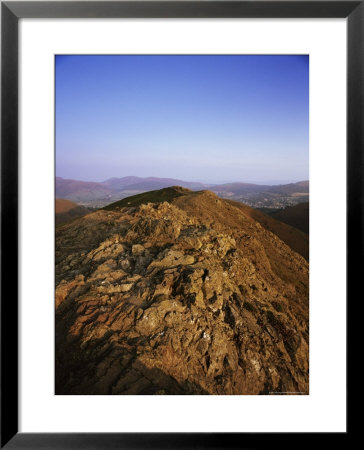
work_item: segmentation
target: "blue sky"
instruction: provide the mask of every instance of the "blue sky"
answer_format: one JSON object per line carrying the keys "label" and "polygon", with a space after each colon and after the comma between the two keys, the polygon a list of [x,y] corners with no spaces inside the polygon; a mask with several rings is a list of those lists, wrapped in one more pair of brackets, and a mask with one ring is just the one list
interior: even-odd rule
{"label": "blue sky", "polygon": [[304,55],[274,56],[237,55],[185,56],[125,56],[93,56],[56,56],[56,176],[83,180],[102,181],[112,177],[134,176],[154,176],[215,183],[236,181],[263,183],[291,182],[308,179],[309,133],[309,57]]}

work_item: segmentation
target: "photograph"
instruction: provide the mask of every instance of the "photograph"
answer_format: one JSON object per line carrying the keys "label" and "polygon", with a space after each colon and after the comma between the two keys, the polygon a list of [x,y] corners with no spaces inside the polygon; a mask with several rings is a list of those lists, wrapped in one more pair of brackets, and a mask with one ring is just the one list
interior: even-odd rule
{"label": "photograph", "polygon": [[309,395],[309,54],[269,54],[145,54],[101,55],[56,54],[54,87],[55,103],[55,295],[54,299],[55,329],[55,395]]}

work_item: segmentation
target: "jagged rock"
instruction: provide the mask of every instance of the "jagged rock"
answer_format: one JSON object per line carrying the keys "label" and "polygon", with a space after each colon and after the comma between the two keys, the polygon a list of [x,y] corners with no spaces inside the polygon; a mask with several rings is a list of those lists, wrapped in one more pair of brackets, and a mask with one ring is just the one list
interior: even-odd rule
{"label": "jagged rock", "polygon": [[132,246],[132,254],[135,255],[142,255],[144,253],[145,249],[143,246],[139,244],[136,244]]}
{"label": "jagged rock", "polygon": [[181,265],[186,265],[193,264],[195,260],[193,256],[185,255],[181,252],[172,250],[168,250],[161,253],[163,254],[157,256],[161,259],[151,262],[148,268],[161,267],[173,267]]}

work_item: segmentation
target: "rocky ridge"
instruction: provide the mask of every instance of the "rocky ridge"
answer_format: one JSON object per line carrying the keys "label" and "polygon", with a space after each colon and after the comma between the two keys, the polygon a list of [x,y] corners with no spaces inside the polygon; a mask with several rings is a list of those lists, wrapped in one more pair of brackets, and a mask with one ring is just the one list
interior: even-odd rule
{"label": "rocky ridge", "polygon": [[[168,201],[143,203],[129,206],[112,205],[106,210],[100,210],[57,228],[56,233],[56,394],[239,394],[308,393],[308,262],[239,208],[208,191],[193,192],[180,188],[168,188]],[[161,190],[161,198],[166,198],[166,190]]]}

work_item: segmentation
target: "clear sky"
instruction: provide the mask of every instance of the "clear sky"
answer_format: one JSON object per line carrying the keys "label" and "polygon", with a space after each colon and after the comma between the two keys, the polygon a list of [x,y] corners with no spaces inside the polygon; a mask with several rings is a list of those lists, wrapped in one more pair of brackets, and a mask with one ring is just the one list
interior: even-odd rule
{"label": "clear sky", "polygon": [[234,181],[264,183],[292,182],[308,179],[309,135],[309,56],[295,56],[213,55],[209,56],[102,56],[56,56],[56,176],[81,180],[102,181],[112,177],[135,176],[171,177],[184,180],[216,183]]}

